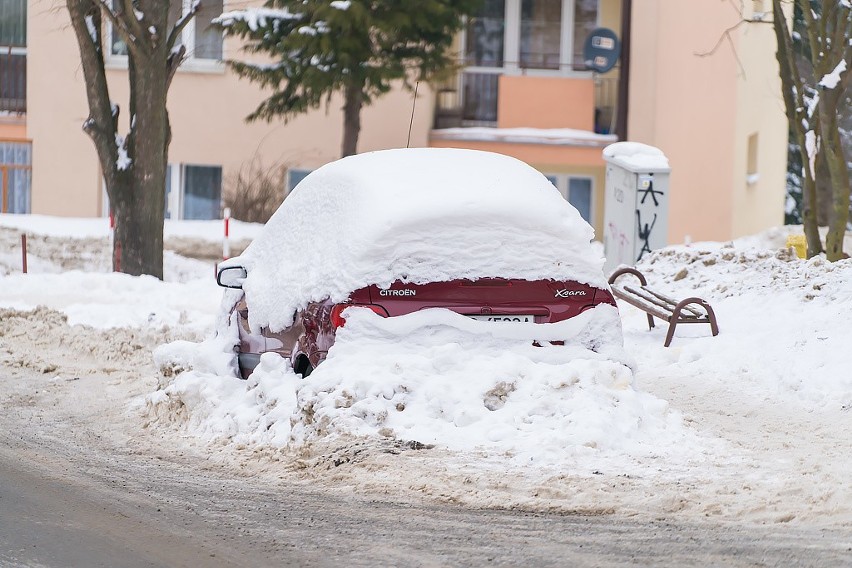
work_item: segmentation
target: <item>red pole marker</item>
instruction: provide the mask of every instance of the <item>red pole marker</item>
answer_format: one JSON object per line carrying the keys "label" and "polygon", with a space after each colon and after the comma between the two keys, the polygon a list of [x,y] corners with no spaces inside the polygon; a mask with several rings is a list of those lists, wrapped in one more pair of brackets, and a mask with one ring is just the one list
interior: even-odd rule
{"label": "red pole marker", "polygon": [[21,234],[22,252],[22,270],[25,275],[28,272],[27,261],[27,241],[26,234]]}
{"label": "red pole marker", "polygon": [[231,212],[230,208],[224,208],[224,228],[223,251],[223,260],[227,260],[230,256],[229,233],[229,224]]}
{"label": "red pole marker", "polygon": [[115,229],[115,219],[114,212],[110,209],[109,216],[109,241],[108,245],[110,250],[113,257],[113,270],[117,271],[115,260],[117,258],[115,248],[115,235],[114,237]]}

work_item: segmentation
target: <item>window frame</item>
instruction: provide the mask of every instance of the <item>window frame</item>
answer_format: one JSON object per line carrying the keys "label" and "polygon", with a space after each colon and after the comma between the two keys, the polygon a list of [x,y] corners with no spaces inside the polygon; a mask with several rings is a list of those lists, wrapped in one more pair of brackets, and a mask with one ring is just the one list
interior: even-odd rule
{"label": "window frame", "polygon": [[[218,73],[223,74],[225,70],[224,60],[198,58],[194,56],[196,20],[194,16],[181,31],[180,41],[182,45],[186,46],[186,53],[184,60],[178,68],[178,72]],[[107,19],[103,28],[106,39],[105,62],[105,67],[124,69],[128,68],[128,56],[121,54],[113,54],[112,49],[113,24]],[[182,5],[181,16],[185,15],[192,6],[193,0],[181,0]],[[223,12],[226,8],[228,0],[223,0]],[[224,33],[223,35],[223,58],[224,56]]]}

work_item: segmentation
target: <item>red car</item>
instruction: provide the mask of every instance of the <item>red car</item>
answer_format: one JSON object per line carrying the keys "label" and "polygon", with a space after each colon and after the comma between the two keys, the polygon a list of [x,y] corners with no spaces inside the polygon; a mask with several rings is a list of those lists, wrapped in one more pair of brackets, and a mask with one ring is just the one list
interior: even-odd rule
{"label": "red car", "polygon": [[233,323],[239,327],[238,359],[241,376],[249,376],[264,352],[275,352],[291,361],[295,372],[307,375],[326,358],[347,307],[359,304],[384,317],[400,316],[428,308],[442,308],[499,325],[509,322],[557,323],[603,303],[614,308],[595,311],[607,320],[595,330],[620,325],[614,301],[602,273],[603,259],[590,243],[595,232],[542,174],[519,160],[494,153],[444,148],[418,148],[379,151],[347,157],[319,168],[301,181],[242,256],[224,262],[216,277],[219,285],[244,291],[229,298]]}
{"label": "red car", "polygon": [[[354,291],[346,302],[313,302],[297,312],[293,325],[280,332],[271,332],[265,328],[254,334],[248,325],[248,309],[244,298],[236,306],[239,329],[238,361],[241,377],[247,378],[258,363],[262,353],[275,352],[290,360],[295,372],[307,376],[324,360],[335,339],[336,330],[344,324],[343,311],[350,306],[363,306],[384,317],[400,316],[428,308],[445,308],[474,319],[497,322],[555,323],[572,317],[599,304],[617,305],[609,290],[569,281],[561,282],[546,280],[533,281],[490,278],[475,280],[457,280],[417,285],[397,282],[387,288],[371,286]],[[244,268],[237,266],[220,269],[217,280],[220,286],[238,288],[247,275]]]}

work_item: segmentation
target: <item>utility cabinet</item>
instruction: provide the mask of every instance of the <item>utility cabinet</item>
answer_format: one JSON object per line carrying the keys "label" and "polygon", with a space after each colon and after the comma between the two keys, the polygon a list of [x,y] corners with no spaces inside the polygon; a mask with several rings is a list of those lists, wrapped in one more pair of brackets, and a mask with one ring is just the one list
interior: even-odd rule
{"label": "utility cabinet", "polygon": [[666,157],[661,150],[644,144],[629,142],[619,142],[606,147],[603,152],[606,168],[604,210],[604,250],[606,258],[605,270],[608,274],[619,265],[634,265],[651,251],[667,245],[669,205],[669,184],[670,168]]}

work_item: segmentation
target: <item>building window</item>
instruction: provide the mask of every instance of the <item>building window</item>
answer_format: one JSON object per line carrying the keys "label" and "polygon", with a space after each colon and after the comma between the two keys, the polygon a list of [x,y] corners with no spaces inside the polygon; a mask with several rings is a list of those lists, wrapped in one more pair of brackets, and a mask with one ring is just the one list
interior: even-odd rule
{"label": "building window", "polygon": [[[205,0],[196,15],[183,30],[175,45],[186,45],[186,56],[191,60],[204,60],[221,61],[223,53],[223,32],[212,26],[212,20],[223,12],[223,0]],[[170,31],[180,17],[191,9],[192,0],[172,0],[169,5],[167,26]],[[110,53],[115,56],[127,56],[127,47],[120,33],[112,26],[108,24],[110,43]]]}
{"label": "building window", "polygon": [[464,36],[464,69],[462,79],[462,122],[467,125],[494,122],[497,116],[497,89],[499,74],[570,75],[586,71],[582,55],[583,46],[587,35],[598,26],[599,0],[485,0],[476,16],[469,19]]}
{"label": "building window", "polygon": [[485,0],[477,16],[470,18],[467,25],[465,58],[469,65],[484,67],[503,67],[504,61],[505,26],[506,0]]}
{"label": "building window", "polygon": [[287,194],[293,191],[293,190],[306,176],[312,172],[312,170],[306,169],[300,169],[290,168],[287,172]]}
{"label": "building window", "polygon": [[0,213],[29,213],[31,209],[31,182],[32,178],[31,161],[32,150],[29,142],[20,143],[16,142],[0,142]]}
{"label": "building window", "polygon": [[470,67],[495,68],[505,72],[517,72],[521,69],[559,70],[567,72],[574,71],[586,71],[582,61],[582,50],[586,37],[598,26],[599,0],[485,0],[478,14],[469,20],[465,34],[465,64]]}
{"label": "building window", "polygon": [[202,220],[217,219],[221,217],[222,168],[217,166],[184,165],[183,170],[183,219],[192,220]]}
{"label": "building window", "polygon": [[0,45],[26,47],[26,32],[27,10],[26,0],[3,0],[0,4]]}
{"label": "building window", "polygon": [[568,180],[568,200],[588,223],[592,223],[592,178],[570,177]]}
{"label": "building window", "polygon": [[550,174],[545,176],[575,208],[586,222],[593,224],[593,179],[589,177],[554,174]]}
{"label": "building window", "polygon": [[212,20],[223,13],[223,0],[206,0],[201,3],[201,7],[194,20],[193,36],[194,40],[194,50],[188,50],[193,58],[221,61],[223,54],[223,31],[212,25]]}
{"label": "building window", "polygon": [[0,113],[6,112],[19,114],[26,112],[26,52],[27,39],[26,35],[27,7],[26,0],[1,0],[0,5]]}
{"label": "building window", "polygon": [[561,25],[561,18],[562,0],[523,0],[521,6],[519,63],[521,68],[552,69],[559,69],[560,65]]}
{"label": "building window", "polygon": [[586,70],[584,62],[583,49],[587,36],[598,27],[598,6],[599,0],[575,0],[574,9],[572,37],[573,46],[572,55],[572,67],[576,70]]}
{"label": "building window", "polygon": [[754,133],[749,136],[747,144],[747,184],[750,185],[756,184],[759,178],[758,163],[758,133]]}

